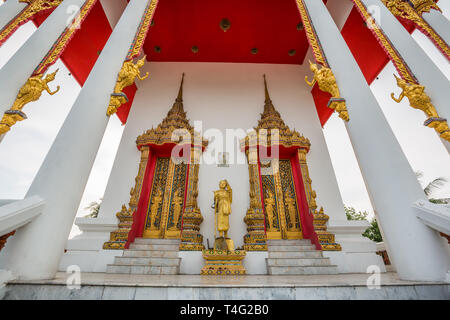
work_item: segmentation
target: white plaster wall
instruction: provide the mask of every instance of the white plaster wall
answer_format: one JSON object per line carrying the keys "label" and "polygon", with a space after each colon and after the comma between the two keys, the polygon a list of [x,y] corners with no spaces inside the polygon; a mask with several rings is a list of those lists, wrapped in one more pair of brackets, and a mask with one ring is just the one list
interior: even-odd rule
{"label": "white plaster wall", "polygon": [[[211,128],[220,129],[225,137],[225,130],[241,128],[245,130],[256,126],[264,105],[263,73],[267,75],[270,94],[275,106],[291,129],[296,129],[311,141],[312,146],[308,158],[313,187],[317,192],[319,205],[324,207],[326,212],[330,217],[330,224],[338,220],[346,220],[339,191],[319,121],[310,92],[304,81],[304,76],[307,71],[304,66],[259,64],[208,63],[153,63],[147,63],[146,68],[150,73],[149,79],[138,83],[139,88],[134,101],[105,193],[99,216],[106,219],[115,219],[115,213],[120,210],[122,204],[127,204],[129,200],[129,192],[134,183],[140,159],[140,154],[135,145],[136,137],[149,128],[157,126],[166,115],[176,97],[182,72],[186,72],[184,87],[184,107],[191,122],[202,120],[204,135]],[[249,204],[249,192],[248,171],[246,164],[233,164],[228,169],[202,163],[200,168],[198,201],[204,218],[200,231],[212,245],[214,237],[214,216],[211,208],[213,193],[218,187],[218,180],[227,178],[233,190],[232,214],[230,218],[231,229],[229,234],[235,242],[236,247],[242,246],[246,227],[243,219]]]}

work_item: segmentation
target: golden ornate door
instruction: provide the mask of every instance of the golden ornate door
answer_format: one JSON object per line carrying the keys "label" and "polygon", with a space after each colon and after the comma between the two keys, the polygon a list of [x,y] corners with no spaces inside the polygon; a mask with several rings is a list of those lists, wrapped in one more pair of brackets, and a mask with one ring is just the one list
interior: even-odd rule
{"label": "golden ornate door", "polygon": [[175,163],[170,157],[157,157],[147,214],[143,236],[145,238],[157,238],[176,239],[180,238],[181,223],[184,205],[187,167],[186,163]]}
{"label": "golden ornate door", "polygon": [[267,239],[302,239],[303,237],[295,187],[293,180],[291,162],[287,159],[281,159],[277,161],[261,161],[261,175],[264,203]]}

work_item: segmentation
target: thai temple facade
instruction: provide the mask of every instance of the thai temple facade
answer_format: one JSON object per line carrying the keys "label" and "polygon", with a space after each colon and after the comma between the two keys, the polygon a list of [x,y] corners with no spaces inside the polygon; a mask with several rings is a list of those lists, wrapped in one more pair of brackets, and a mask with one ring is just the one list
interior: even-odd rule
{"label": "thai temple facade", "polygon": [[[82,88],[23,200],[0,201],[0,267],[7,289],[35,281],[47,281],[77,265],[82,274],[110,276],[130,275],[213,276],[243,277],[254,276],[342,277],[379,270],[383,275],[387,270],[374,242],[363,236],[367,221],[348,221],[322,128],[335,111],[345,126],[382,232],[387,252],[399,281],[432,282],[444,286],[449,277],[450,206],[429,202],[369,86],[389,61],[395,65],[397,86],[385,93],[397,102],[406,99],[411,107],[426,115],[424,125],[450,151],[450,87],[448,79],[410,35],[416,29],[422,31],[449,61],[450,23],[440,10],[438,1],[429,0],[189,0],[8,0],[0,6],[0,47],[22,25],[31,20],[38,28],[0,70],[0,140],[29,120],[26,113],[42,95],[57,96],[61,86],[54,63],[61,59]],[[75,217],[110,117],[118,117],[125,126],[97,218]],[[74,222],[82,233],[68,239]]]}

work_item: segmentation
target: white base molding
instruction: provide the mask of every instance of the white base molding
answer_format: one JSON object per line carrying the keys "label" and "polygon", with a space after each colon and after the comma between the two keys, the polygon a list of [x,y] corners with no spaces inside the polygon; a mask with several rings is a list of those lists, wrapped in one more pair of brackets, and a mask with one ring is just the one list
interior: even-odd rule
{"label": "white base molding", "polygon": [[338,273],[366,273],[368,267],[375,265],[379,267],[380,272],[386,272],[386,270],[382,257],[376,254],[377,248],[376,243],[367,238],[362,236],[362,234],[370,224],[366,221],[346,221],[336,221],[336,220],[328,225],[328,231],[335,234],[336,242],[340,244],[342,248],[342,251],[323,251],[324,257],[329,257],[332,265],[337,265]]}
{"label": "white base molding", "polygon": [[[65,272],[68,266],[75,265],[79,266],[82,272],[106,272],[107,264],[113,264],[115,256],[122,256],[123,250],[102,250],[103,243],[109,240],[110,232],[117,229],[117,219],[85,218],[77,218],[75,222],[83,233],[67,241],[66,251],[61,260],[59,270]],[[368,226],[367,221],[334,221],[328,225],[328,231],[335,234],[337,243],[341,244],[343,251],[323,251],[324,257],[330,258],[331,264],[337,266],[338,273],[366,273],[368,266],[378,265],[381,273],[386,271],[382,258],[376,254],[377,248],[374,242],[361,235]],[[201,251],[180,251],[178,255],[181,259],[180,274],[198,275],[204,263]],[[243,264],[249,275],[267,275],[266,259],[268,252],[248,252]]]}
{"label": "white base molding", "polygon": [[234,277],[187,275],[132,275],[97,273],[81,273],[81,288],[70,290],[66,285],[68,274],[59,271],[54,280],[19,281],[15,280],[8,283],[4,297],[5,300],[24,299],[34,300],[53,299],[66,300],[70,299],[97,300],[199,300],[219,299],[224,300],[278,300],[321,299],[372,300],[441,299],[446,300],[450,299],[450,286],[444,282],[403,281],[398,279],[398,275],[394,273],[385,273],[380,275],[380,287],[376,288],[367,287],[368,274],[312,275],[279,276],[243,275]]}
{"label": "white base molding", "polygon": [[12,280],[14,280],[14,276],[13,275],[10,271],[4,270],[0,270],[0,300],[2,300],[6,292],[6,283]]}
{"label": "white base molding", "polygon": [[69,266],[75,265],[79,267],[82,272],[106,272],[107,265],[114,263],[114,257],[122,255],[123,250],[103,250],[102,248],[104,243],[109,240],[110,232],[117,229],[117,219],[85,218],[76,218],[75,223],[83,233],[67,241],[66,250],[60,262],[59,271],[65,272]]}

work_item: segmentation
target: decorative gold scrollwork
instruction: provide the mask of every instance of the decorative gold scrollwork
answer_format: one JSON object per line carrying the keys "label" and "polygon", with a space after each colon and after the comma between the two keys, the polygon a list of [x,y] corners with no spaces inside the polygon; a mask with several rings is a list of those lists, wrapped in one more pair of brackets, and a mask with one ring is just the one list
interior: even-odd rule
{"label": "decorative gold scrollwork", "polygon": [[146,57],[145,55],[142,59],[138,60],[136,64],[131,60],[124,62],[122,67],[118,75],[114,91],[111,95],[109,106],[107,110],[107,116],[110,116],[117,112],[118,108],[125,103],[128,102],[128,98],[124,92],[123,94],[123,89],[133,84],[136,78],[140,80],[145,80],[149,75],[148,71],[143,78],[140,74],[140,70],[144,65]]}
{"label": "decorative gold scrollwork", "polygon": [[417,12],[422,15],[425,12],[429,12],[433,9],[440,11],[442,11],[441,10],[436,3],[435,0],[409,0],[412,4]]}
{"label": "decorative gold scrollwork", "polygon": [[48,83],[54,80],[58,69],[54,72],[49,74],[42,80],[43,74],[42,74],[29,78],[25,84],[20,90],[12,107],[4,113],[3,117],[0,122],[0,135],[4,134],[10,130],[10,129],[16,122],[21,121],[27,118],[26,114],[22,110],[25,105],[31,102],[37,101],[41,96],[43,91],[45,91],[52,95],[56,94],[59,90],[61,86],[57,86],[57,89],[55,91],[51,91],[48,85]]}
{"label": "decorative gold scrollwork", "polygon": [[321,68],[316,64],[309,61],[310,65],[310,70],[314,73],[314,77],[312,81],[308,81],[308,77],[305,75],[305,80],[308,85],[312,87],[317,83],[320,89],[325,92],[330,93],[332,97],[329,101],[328,106],[330,108],[337,111],[339,115],[339,117],[345,121],[349,121],[349,117],[347,109],[345,100],[340,95],[340,93],[335,76],[330,68],[323,66]]}
{"label": "decorative gold scrollwork", "polygon": [[401,0],[381,0],[394,16],[395,16],[411,21],[432,40],[442,53],[450,60],[450,48],[444,40],[423,18],[416,8],[424,9],[428,8],[428,12],[431,7],[435,8],[439,10],[436,4],[432,1],[416,1],[415,7],[411,6],[409,1]]}
{"label": "decorative gold scrollwork", "polygon": [[34,15],[44,10],[50,9],[59,6],[63,0],[19,0],[19,2],[28,4],[28,6],[23,10],[8,24],[0,31],[0,45],[4,43],[18,27],[30,20]]}

